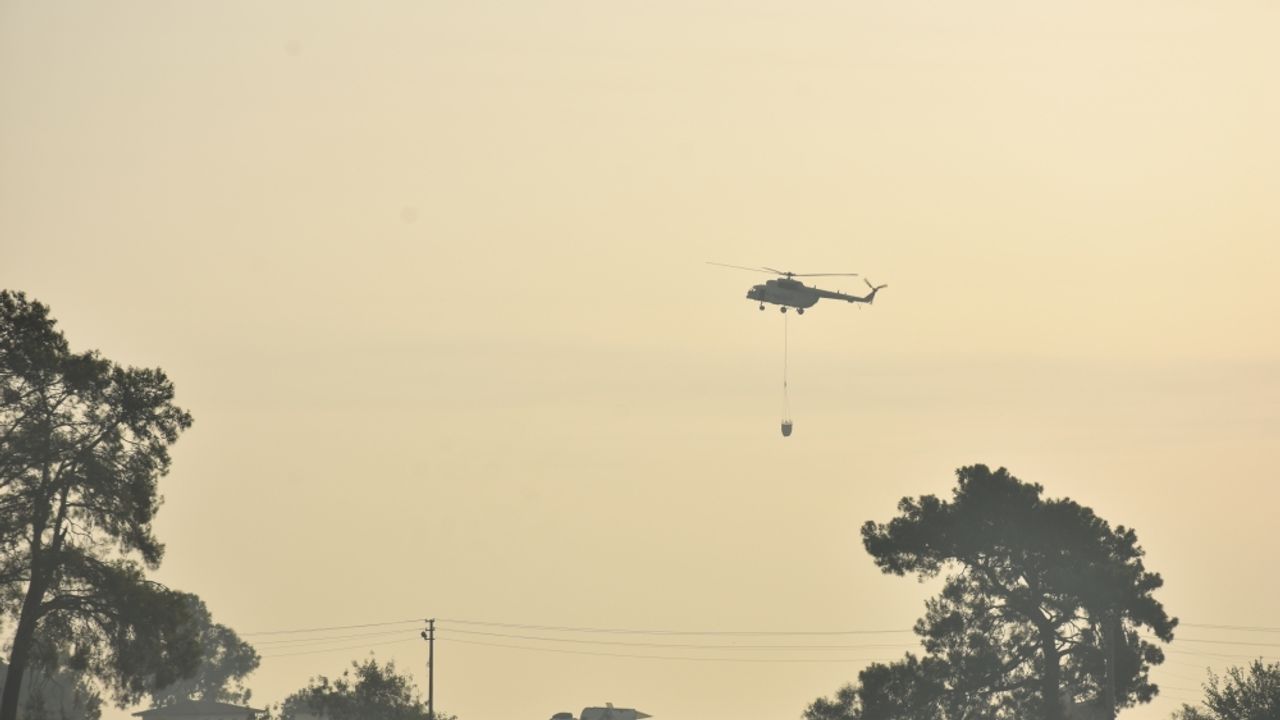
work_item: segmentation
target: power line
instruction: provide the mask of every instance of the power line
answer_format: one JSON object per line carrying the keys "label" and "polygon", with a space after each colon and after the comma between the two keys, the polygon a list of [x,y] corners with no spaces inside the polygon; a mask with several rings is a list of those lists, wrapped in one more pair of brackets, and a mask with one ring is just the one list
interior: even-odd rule
{"label": "power line", "polygon": [[358,638],[373,637],[383,637],[402,634],[413,631],[413,627],[395,630],[341,635],[265,640],[253,643],[255,647],[265,645],[270,645],[275,649],[280,646],[291,646],[312,644]]}
{"label": "power line", "polygon": [[1180,622],[1179,627],[1185,627],[1250,632],[1280,633],[1280,627],[1249,626],[1218,624],[1208,624],[1186,623]]}
{"label": "power line", "polygon": [[373,627],[382,627],[394,625],[402,625],[411,623],[418,624],[426,621],[424,619],[414,618],[416,619],[375,623],[296,629],[251,632],[239,634],[245,637],[263,635],[271,635],[294,634],[368,628]]}
{"label": "power line", "polygon": [[[439,622],[470,626],[569,633],[698,637],[824,637],[907,634],[915,632],[910,629],[788,630],[784,631],[756,630],[682,630],[647,628],[620,628],[548,625],[442,618]],[[424,620],[415,618],[394,621],[248,632],[241,635],[247,638],[313,634],[347,630],[413,625],[415,630]],[[362,637],[382,637],[411,629],[407,626],[401,630],[379,632],[278,639],[260,639],[255,644],[278,646],[301,646]],[[1198,623],[1180,623],[1181,627],[1238,632],[1280,632],[1280,627]],[[1174,643],[1197,643],[1247,647],[1280,647],[1280,643],[1272,643],[1200,638],[1176,638]],[[1186,654],[1230,658],[1254,657],[1245,653],[1217,653],[1169,650]],[[648,647],[685,647],[703,649],[757,646],[707,646],[652,643]],[[569,642],[567,639],[511,635],[515,639],[545,640],[551,642]],[[866,647],[894,647],[888,643],[838,646],[847,649]],[[773,646],[779,649],[813,649],[818,646]],[[453,633],[484,634],[480,631],[452,628]],[[627,645],[617,641],[597,641],[597,644]],[[489,633],[495,637],[508,637],[502,633]]]}
{"label": "power line", "polygon": [[[1158,673],[1163,677],[1171,677],[1177,680],[1196,683],[1201,682],[1203,679],[1195,678],[1177,673],[1170,672],[1167,670],[1162,670]],[[1155,674],[1154,669],[1152,674]],[[1165,687],[1162,684],[1161,687]]]}
{"label": "power line", "polygon": [[1265,656],[1246,653],[1222,653],[1203,651],[1194,651],[1168,648],[1164,648],[1163,652],[1186,655],[1240,659],[1243,658],[1252,659],[1275,660],[1276,656]]}
{"label": "power line", "polygon": [[[458,634],[539,642],[663,649],[738,651],[819,651],[914,647],[914,643],[863,643],[832,645],[802,644],[724,644],[674,643],[555,637],[444,627],[447,642],[533,652],[649,660],[738,663],[809,663],[844,664],[892,661],[882,657],[834,658],[757,657],[709,657],[693,655],[657,655],[620,652],[604,652],[466,640],[447,635]],[[248,637],[304,635],[339,631],[414,625],[397,629],[372,632],[259,640],[257,644],[274,646],[267,650],[289,650],[263,655],[264,659],[337,653],[412,642],[413,638],[394,639],[335,647],[295,648],[327,644],[360,638],[381,638],[417,630],[423,619],[408,619],[395,621],[301,628],[244,633]],[[544,625],[460,619],[440,619],[439,622],[475,627],[541,631],[545,633],[567,633],[689,637],[830,637],[872,635],[897,635],[913,633],[910,629],[801,630],[785,631],[755,630],[681,630],[646,628],[618,628]],[[1249,659],[1274,660],[1278,658],[1251,654],[1165,648],[1165,653],[1210,658],[1205,665],[1238,662]],[[1177,638],[1174,642],[1265,648],[1280,647],[1280,643],[1216,640],[1201,638]],[[1182,627],[1239,632],[1280,632],[1280,628],[1213,624],[1181,623]],[[1179,692],[1198,692],[1187,688],[1161,684],[1161,689]],[[1161,693],[1164,699],[1180,702],[1195,701],[1168,693]],[[1197,664],[1170,659],[1169,663],[1192,667],[1201,667]],[[1177,680],[1195,682],[1187,676],[1176,676]]]}
{"label": "power line", "polygon": [[[552,631],[595,633],[672,635],[783,635],[845,635],[910,633],[915,631],[908,629],[807,630],[789,631],[733,630],[689,630],[612,628],[544,625],[463,619],[451,619],[441,618],[437,621],[458,624]],[[239,633],[243,637],[267,635],[294,634],[413,624],[417,625],[426,621],[423,617],[402,620],[383,622]],[[1178,627],[1185,627],[1246,632],[1280,632],[1280,627],[1193,623],[1181,622]]]}
{"label": "power line", "polygon": [[871,648],[899,648],[916,647],[917,643],[877,643],[842,645],[788,645],[770,644],[764,645],[722,644],[659,643],[610,640],[593,640],[573,638],[560,638],[444,628],[445,633],[452,633],[539,641],[583,644],[667,648],[712,649],[731,650],[841,650]]}
{"label": "power line", "polygon": [[1190,662],[1174,659],[1166,658],[1163,664],[1179,665],[1185,667],[1193,668],[1204,671],[1210,669],[1210,665]]}
{"label": "power line", "polygon": [[1152,703],[1165,700],[1189,704],[1195,706],[1202,706],[1204,697],[1199,691],[1188,697],[1184,692],[1165,693],[1165,688],[1161,686],[1160,691]]}
{"label": "power line", "polygon": [[459,643],[473,645],[504,648],[538,652],[626,658],[633,659],[665,660],[707,662],[768,663],[829,663],[884,662],[887,658],[829,658],[825,659],[781,658],[774,659],[762,658],[699,657],[691,656],[668,656],[598,652],[552,648],[544,648],[484,642],[451,638],[441,638],[441,642]]}
{"label": "power line", "polygon": [[1280,643],[1267,643],[1226,640],[1214,640],[1195,638],[1175,638],[1175,642],[1183,642],[1213,644],[1230,645],[1261,647],[1280,647]]}
{"label": "power line", "polygon": [[400,644],[413,641],[417,638],[408,638],[400,640],[392,640],[366,644],[332,648],[317,649],[293,652],[272,654],[262,656],[263,659],[320,654],[352,650],[364,650],[373,647],[378,647],[395,644]]}
{"label": "power line", "polygon": [[717,630],[707,631],[586,627],[556,626],[439,618],[437,622],[518,629],[585,633],[696,636],[827,636],[873,634],[914,633],[911,629],[834,630],[802,631]]}

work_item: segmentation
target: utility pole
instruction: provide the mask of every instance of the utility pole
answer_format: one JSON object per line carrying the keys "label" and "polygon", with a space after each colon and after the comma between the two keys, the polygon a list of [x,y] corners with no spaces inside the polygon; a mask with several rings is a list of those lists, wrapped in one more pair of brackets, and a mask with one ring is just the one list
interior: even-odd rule
{"label": "utility pole", "polygon": [[429,720],[435,720],[434,709],[433,673],[434,665],[434,646],[435,618],[426,619],[427,629],[421,633],[421,637],[428,642],[429,649],[427,665],[428,673],[428,716]]}

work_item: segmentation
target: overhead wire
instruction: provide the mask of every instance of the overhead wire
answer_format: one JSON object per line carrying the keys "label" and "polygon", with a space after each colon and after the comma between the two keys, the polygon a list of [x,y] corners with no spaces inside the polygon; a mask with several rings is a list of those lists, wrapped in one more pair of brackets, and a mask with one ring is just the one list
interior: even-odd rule
{"label": "overhead wire", "polygon": [[274,653],[260,656],[264,659],[308,655],[313,655],[354,650],[365,650],[374,647],[380,647],[388,645],[399,644],[419,640],[415,637],[396,640],[381,641],[376,643],[367,643],[359,645],[353,645],[342,647],[315,649],[301,651],[280,653]]}
{"label": "overhead wire", "polygon": [[[545,647],[546,643],[664,650],[778,652],[851,650],[880,648],[904,650],[914,646],[915,642],[862,643],[821,645],[808,644],[673,643],[563,637],[487,631],[466,628],[494,628],[552,633],[666,637],[835,637],[913,634],[912,629],[776,630],[683,630],[648,628],[547,625],[454,618],[439,618],[437,628],[439,642],[541,653],[662,661],[745,664],[849,664],[893,661],[892,656],[850,657],[739,656],[601,651],[560,647]],[[420,641],[411,627],[365,633],[305,636],[354,629],[379,628],[424,624],[425,619],[416,618],[396,621],[325,626],[244,633],[245,637],[269,637],[256,643],[270,646],[263,659],[285,658],[372,649]],[[1251,660],[1276,661],[1278,656],[1165,647],[1163,652],[1188,658],[1166,657],[1167,666],[1152,669],[1180,683],[1196,683],[1197,679],[1182,673],[1168,672],[1169,664],[1212,672],[1214,667]],[[1201,701],[1200,689],[1159,682],[1160,693],[1153,702],[1195,705]],[[1175,642],[1230,646],[1271,648],[1280,647],[1280,643],[1195,638],[1177,638]],[[1181,627],[1234,632],[1280,632],[1280,627],[1182,623]],[[455,635],[520,640],[544,645],[514,644],[462,638]],[[328,647],[318,647],[359,638],[371,638],[377,641]],[[414,632],[414,637],[382,640],[405,632]],[[1204,663],[1190,661],[1191,657],[1204,658]]]}
{"label": "overhead wire", "polygon": [[1280,643],[1272,643],[1226,640],[1213,640],[1198,638],[1176,638],[1174,642],[1183,642],[1209,644],[1230,645],[1258,647],[1280,648]]}
{"label": "overhead wire", "polygon": [[[548,636],[544,633],[657,637],[783,638],[868,636],[913,634],[914,630],[882,628],[829,630],[688,630],[650,628],[549,625],[456,618],[437,618],[438,641],[527,651],[644,659],[768,663],[772,662],[841,663],[883,661],[887,658],[799,658],[791,656],[719,657],[691,654],[647,654],[548,647],[544,644],[558,644],[697,651],[793,653],[797,651],[830,651],[880,648],[906,650],[917,645],[913,642],[822,644],[772,643],[767,644],[662,642]],[[425,623],[425,617],[393,621],[260,631],[242,634],[266,650],[263,659],[363,650],[418,641],[416,626]],[[1213,667],[1256,659],[1267,661],[1280,660],[1276,655],[1164,647],[1166,653],[1187,658],[1167,657],[1168,664],[1211,671]],[[1180,642],[1212,645],[1269,648],[1280,647],[1280,643],[1195,637],[1175,639]],[[1235,632],[1271,632],[1279,627],[1184,623],[1180,626]],[[544,645],[521,645],[460,638],[455,635],[517,640]],[[362,633],[344,633],[340,631],[403,627]],[[475,628],[541,632],[537,635],[479,629]],[[374,640],[360,644],[344,642],[363,638]],[[1175,679],[1194,683],[1192,678],[1179,674]],[[1165,698],[1180,701],[1190,700],[1165,694]],[[412,632],[414,636],[399,638],[394,636]],[[1161,688],[1175,690],[1175,686],[1161,684]],[[1204,665],[1189,659],[1204,658]],[[1195,692],[1179,686],[1176,690]]]}
{"label": "overhead wire", "polygon": [[681,630],[659,629],[615,628],[543,625],[446,618],[437,618],[437,623],[451,623],[455,624],[511,628],[515,629],[588,633],[687,636],[829,636],[875,634],[894,634],[915,633],[911,628],[897,629],[806,630]]}
{"label": "overhead wire", "polygon": [[[1160,674],[1161,672],[1162,677],[1170,677],[1180,681],[1198,683],[1196,682],[1201,682],[1201,679],[1178,673],[1171,672],[1166,669],[1161,669]],[[1165,687],[1162,684],[1161,687]]]}
{"label": "overhead wire", "polygon": [[[1221,640],[1193,637],[1175,637],[1173,644],[1184,643],[1228,646],[1221,648],[1222,652],[1205,649],[1188,649],[1184,646],[1172,647],[1163,647],[1164,652],[1185,655],[1224,658],[1234,658],[1238,659],[1249,658],[1269,660],[1275,658],[1271,655],[1252,652],[1228,652],[1232,646],[1243,648],[1251,647],[1272,648],[1280,648],[1280,643],[1255,642],[1242,640]],[[1145,631],[1139,635],[1146,641],[1159,641],[1157,637]]]}
{"label": "overhead wire", "polygon": [[1280,633],[1280,627],[1254,626],[1231,625],[1221,624],[1201,624],[1180,622],[1178,627],[1188,627],[1206,629],[1213,629],[1246,632]]}
{"label": "overhead wire", "polygon": [[1174,658],[1166,658],[1162,666],[1173,665],[1201,670],[1206,670],[1211,669],[1211,665],[1191,662],[1186,660],[1182,660]]}
{"label": "overhead wire", "polygon": [[[649,628],[552,625],[457,618],[436,618],[437,622],[461,625],[555,632],[688,636],[834,636],[888,634],[914,634],[912,628],[888,628],[817,630],[809,629],[789,630],[696,630]],[[355,629],[425,624],[426,617],[392,621],[259,631],[239,633],[241,637],[273,636],[328,632]],[[1187,642],[1266,647],[1280,647],[1280,643],[1263,643],[1241,640],[1222,640],[1198,637],[1194,638],[1179,637],[1174,642]],[[1247,632],[1280,632],[1280,628],[1248,626],[1199,624],[1183,622],[1179,626]],[[293,639],[256,641],[260,644],[294,642]],[[363,633],[333,637],[354,637],[373,636],[381,633]]]}
{"label": "overhead wire", "polygon": [[266,635],[296,634],[337,630],[358,629],[373,627],[379,627],[412,623],[422,623],[426,621],[423,617],[405,620],[360,624],[294,629],[238,633],[243,637]]}
{"label": "overhead wire", "polygon": [[438,641],[444,642],[551,653],[626,658],[635,659],[710,662],[747,663],[845,663],[883,661],[887,658],[757,658],[713,657],[614,653],[556,648],[544,648],[451,638],[438,638]]}
{"label": "overhead wire", "polygon": [[1280,659],[1278,656],[1267,656],[1250,653],[1225,653],[1202,651],[1185,650],[1174,648],[1164,648],[1163,652],[1186,655],[1223,658],[1274,660]]}
{"label": "overhead wire", "polygon": [[262,640],[254,642],[254,646],[270,646],[274,647],[303,645],[371,637],[383,637],[395,635],[401,635],[410,631],[416,636],[418,631],[414,628],[403,628],[403,629],[363,633],[326,636]]}
{"label": "overhead wire", "polygon": [[729,644],[662,643],[613,640],[596,640],[576,638],[562,638],[479,631],[473,631],[450,628],[446,625],[437,625],[437,632],[446,635],[450,633],[561,643],[641,647],[734,650],[842,650],[872,648],[897,648],[914,647],[918,643],[878,643],[831,645]]}

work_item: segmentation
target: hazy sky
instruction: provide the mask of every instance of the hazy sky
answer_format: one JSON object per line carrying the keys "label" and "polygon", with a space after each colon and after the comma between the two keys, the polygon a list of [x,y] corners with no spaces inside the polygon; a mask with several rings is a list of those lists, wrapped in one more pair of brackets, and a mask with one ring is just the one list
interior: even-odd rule
{"label": "hazy sky", "polygon": [[[1090,506],[1110,522],[1134,527],[1166,586],[1157,596],[1186,624],[1278,627],[1275,516],[1280,445],[1280,242],[1279,7],[1265,2],[373,2],[0,2],[0,284],[48,303],[74,347],[168,371],[197,422],[178,442],[157,529],[169,550],[157,579],[204,597],[217,619],[256,642],[264,663],[250,681],[256,704],[279,701],[315,674],[333,675],[371,649],[425,680],[425,648],[411,625],[288,636],[255,633],[429,617],[542,625],[701,631],[908,629],[936,587],[879,574],[858,541],[860,523],[890,518],[901,495],[950,492],[956,466],[986,462]],[[894,645],[840,650],[712,650],[561,643],[455,633],[444,620],[437,650],[437,707],[470,720],[538,718],[611,700],[666,720],[788,718],[855,676],[866,658],[895,658],[911,644],[909,634],[801,639],[575,635],[579,639],[668,644],[814,643]],[[824,302],[791,324],[792,438],[780,437],[782,319],[742,297],[763,276],[705,265],[706,261],[861,274],[889,286],[870,309]],[[1156,679],[1166,688],[1158,701],[1123,718],[1166,719],[1178,700],[1197,697],[1203,667],[1280,653],[1280,634],[1183,627]],[[657,660],[550,652],[546,648],[619,654],[831,661]],[[858,280],[830,278],[823,287],[861,292]],[[385,629],[399,634],[289,644]]]}

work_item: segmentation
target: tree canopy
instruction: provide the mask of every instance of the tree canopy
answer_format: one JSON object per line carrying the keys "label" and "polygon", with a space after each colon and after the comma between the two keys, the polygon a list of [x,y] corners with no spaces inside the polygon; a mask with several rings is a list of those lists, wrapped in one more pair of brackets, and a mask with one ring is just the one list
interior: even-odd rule
{"label": "tree canopy", "polygon": [[[287,698],[280,707],[283,720],[292,720],[304,712],[330,720],[432,720],[410,675],[399,673],[393,660],[381,665],[373,657],[363,662],[355,662],[333,681],[324,676],[313,678],[307,686]],[[452,717],[436,711],[434,720],[456,720]]]}
{"label": "tree canopy", "polygon": [[260,658],[255,649],[236,634],[231,628],[214,622],[212,616],[205,603],[195,595],[183,594],[188,607],[190,630],[196,637],[200,647],[200,662],[193,675],[151,692],[152,701],[158,706],[167,705],[186,699],[242,704],[249,701],[252,692],[243,685],[243,680],[259,666]]}
{"label": "tree canopy", "polygon": [[168,448],[191,423],[191,415],[174,404],[174,386],[160,369],[122,368],[93,351],[73,353],[45,306],[18,292],[0,291],[0,553],[0,612],[16,620],[5,687],[0,704],[0,720],[15,720],[22,677],[31,664],[51,672],[59,662],[98,680],[121,703],[128,703],[195,671],[200,645],[190,629],[190,609],[184,596],[147,580],[142,571],[159,565],[164,547],[153,534],[152,523],[160,504],[156,483],[170,468]]}
{"label": "tree canopy", "polygon": [[945,661],[928,657],[921,659],[909,654],[902,661],[891,663],[874,663],[860,672],[858,682],[841,688],[833,699],[819,698],[805,712],[805,720],[939,720],[952,717],[963,717],[978,720],[991,716],[975,712],[946,714]]}
{"label": "tree canopy", "polygon": [[[21,717],[25,720],[98,720],[101,716],[101,696],[86,680],[83,676],[70,669],[65,668],[48,675],[38,670],[29,670],[24,679],[21,703]],[[7,665],[0,661],[0,690],[4,685]]]}
{"label": "tree canopy", "polygon": [[1152,593],[1162,585],[1160,575],[1146,571],[1135,532],[1121,525],[1113,528],[1090,509],[1068,499],[1044,499],[1041,485],[1022,482],[1005,470],[976,465],[957,470],[958,483],[949,501],[930,495],[900,500],[898,516],[886,523],[867,522],[862,528],[863,545],[885,574],[914,574],[925,580],[947,572],[941,592],[926,602],[925,615],[915,625],[926,655],[922,660],[910,655],[895,664],[871,666],[833,700],[819,700],[808,709],[809,720],[904,717],[925,719],[1038,717],[1060,720],[1071,706],[1125,707],[1151,700],[1158,690],[1148,677],[1149,668],[1164,661],[1163,651],[1137,632],[1141,627],[1168,643],[1176,625]]}
{"label": "tree canopy", "polygon": [[1246,669],[1231,667],[1225,676],[1211,674],[1205,686],[1205,696],[1202,709],[1185,704],[1174,716],[1175,720],[1274,720],[1280,717],[1280,663],[1265,664],[1260,660],[1255,660]]}

